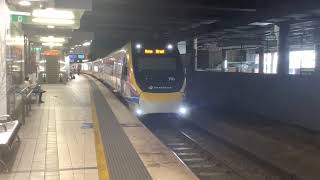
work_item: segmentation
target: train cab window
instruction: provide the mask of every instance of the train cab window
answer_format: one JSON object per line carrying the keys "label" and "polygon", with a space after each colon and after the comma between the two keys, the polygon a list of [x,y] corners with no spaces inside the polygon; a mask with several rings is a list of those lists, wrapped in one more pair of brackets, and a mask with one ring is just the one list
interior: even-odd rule
{"label": "train cab window", "polygon": [[122,79],[127,80],[128,72],[128,70],[127,61],[125,57],[123,60],[123,66],[122,75]]}
{"label": "train cab window", "polygon": [[176,69],[177,63],[177,59],[174,57],[140,57],[138,61],[138,71],[150,70],[155,71],[175,71]]}

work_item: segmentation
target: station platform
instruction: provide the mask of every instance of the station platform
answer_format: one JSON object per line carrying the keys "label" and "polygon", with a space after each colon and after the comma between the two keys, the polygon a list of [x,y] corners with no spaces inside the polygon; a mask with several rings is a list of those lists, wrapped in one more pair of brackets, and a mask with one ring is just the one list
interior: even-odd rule
{"label": "station platform", "polygon": [[9,172],[0,174],[0,180],[38,180],[42,179],[51,180],[55,179],[78,180],[110,179],[115,180],[134,180],[155,179],[188,180],[199,179],[164,145],[117,99],[111,91],[98,81],[88,76],[80,75],[65,85],[56,84],[54,85],[42,85],[43,89],[47,91],[43,97],[45,103],[33,105],[31,113],[26,119],[26,123],[21,128],[19,132],[21,143],[13,157]]}

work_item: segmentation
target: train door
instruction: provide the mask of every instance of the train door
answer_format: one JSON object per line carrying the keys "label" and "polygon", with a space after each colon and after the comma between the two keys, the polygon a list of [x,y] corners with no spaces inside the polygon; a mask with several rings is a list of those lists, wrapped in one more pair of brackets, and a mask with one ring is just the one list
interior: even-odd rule
{"label": "train door", "polygon": [[126,93],[128,88],[127,89],[128,73],[128,66],[126,57],[125,56],[121,59],[123,59],[123,63],[121,77],[121,93],[124,97],[128,97],[128,94]]}
{"label": "train door", "polygon": [[114,73],[116,73],[115,78],[116,76],[116,88],[114,89],[118,90],[116,91],[121,93],[121,81],[122,71],[123,63],[123,59],[124,58],[120,57],[117,59],[117,63],[115,64],[116,68],[116,72]]}
{"label": "train door", "polygon": [[112,80],[111,78],[112,83],[112,87],[116,90],[117,85],[116,87],[117,72],[117,62],[115,61],[113,61],[112,76]]}

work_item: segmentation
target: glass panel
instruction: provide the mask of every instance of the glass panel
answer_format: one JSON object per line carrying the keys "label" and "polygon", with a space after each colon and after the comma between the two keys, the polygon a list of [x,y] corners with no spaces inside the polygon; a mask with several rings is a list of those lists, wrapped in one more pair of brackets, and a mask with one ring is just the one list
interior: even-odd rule
{"label": "glass panel", "polygon": [[172,57],[157,57],[152,56],[148,57],[139,57],[138,60],[138,69],[139,71],[146,70],[165,71],[175,71],[176,69],[176,58]]}

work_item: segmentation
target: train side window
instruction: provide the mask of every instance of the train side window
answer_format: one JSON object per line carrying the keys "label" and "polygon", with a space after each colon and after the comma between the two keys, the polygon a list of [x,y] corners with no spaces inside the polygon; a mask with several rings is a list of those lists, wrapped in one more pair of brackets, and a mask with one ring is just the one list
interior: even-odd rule
{"label": "train side window", "polygon": [[123,66],[122,77],[125,81],[126,79],[127,81],[128,71],[127,61],[125,57],[123,60]]}

